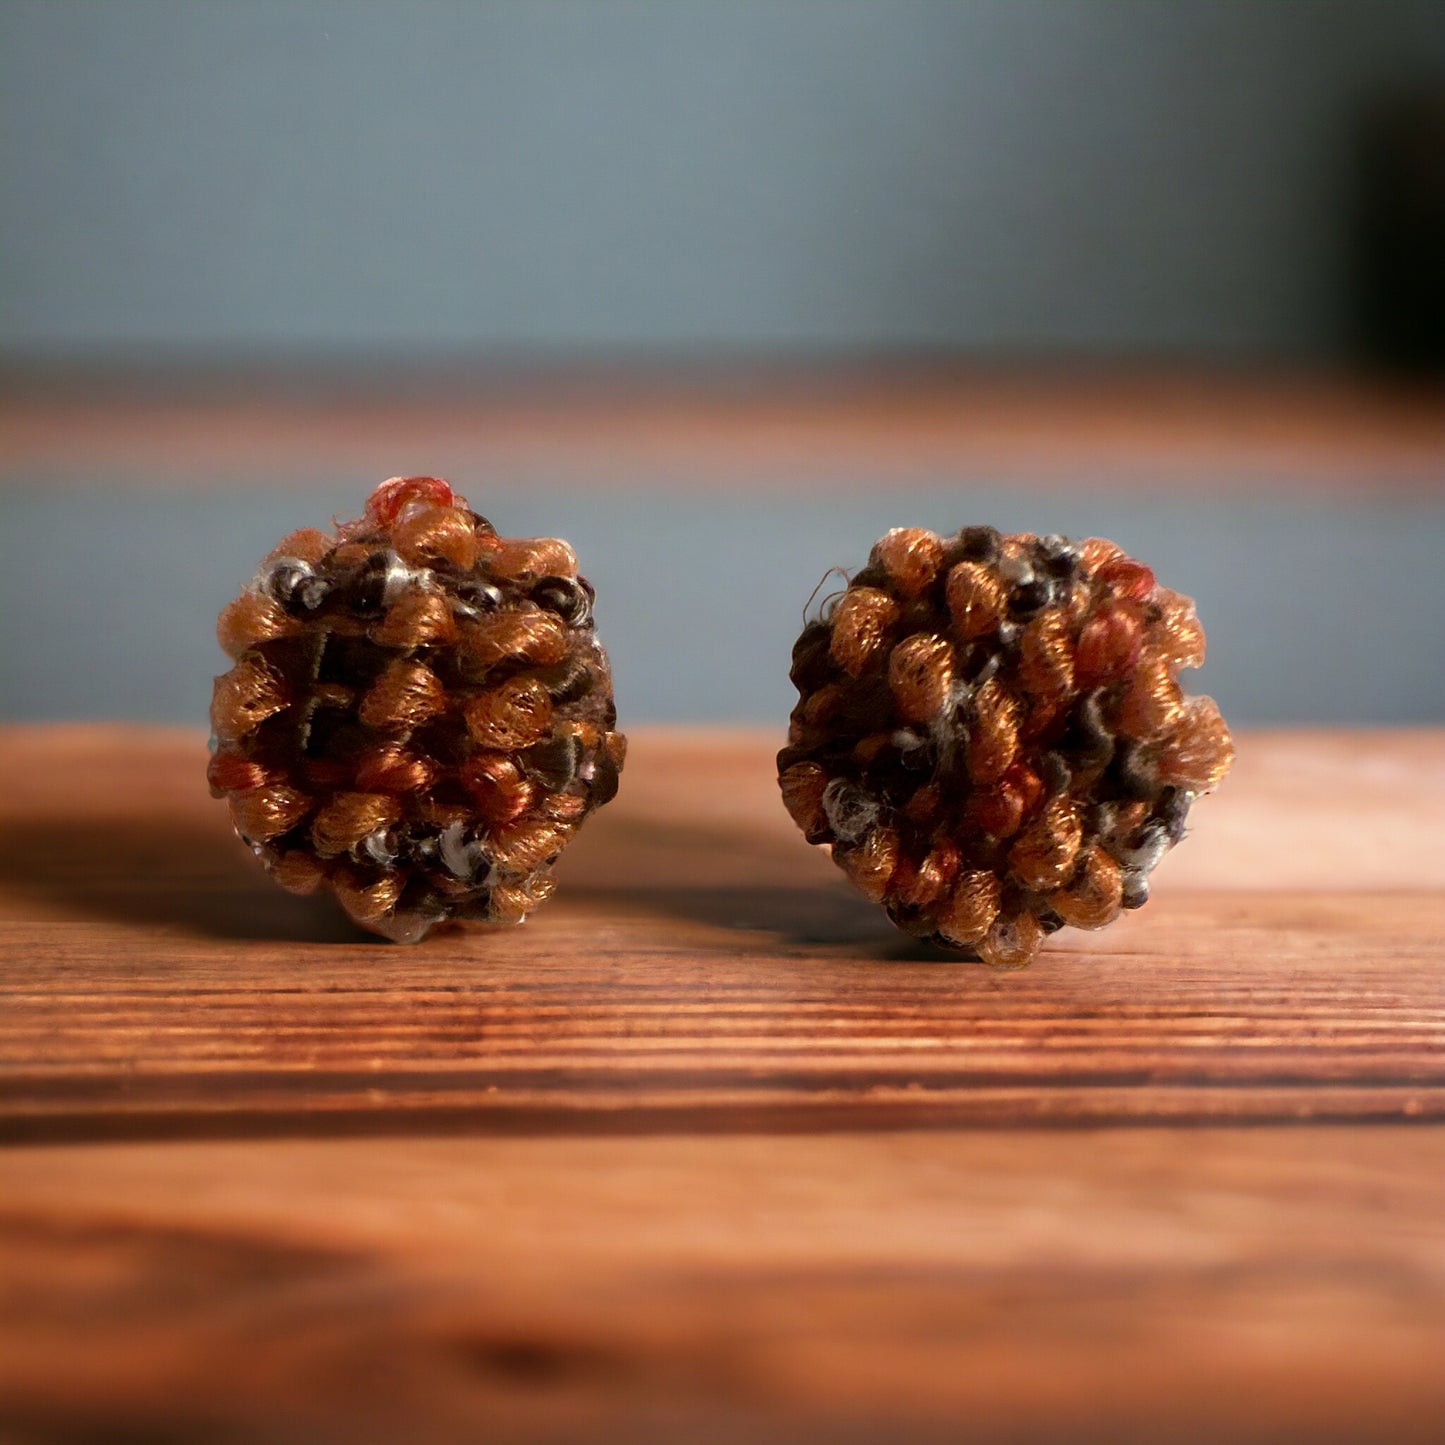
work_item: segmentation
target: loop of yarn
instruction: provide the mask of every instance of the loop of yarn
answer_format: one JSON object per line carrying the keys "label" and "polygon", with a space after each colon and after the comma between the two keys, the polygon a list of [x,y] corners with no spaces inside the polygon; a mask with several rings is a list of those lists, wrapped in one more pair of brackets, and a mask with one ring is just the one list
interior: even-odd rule
{"label": "loop of yarn", "polygon": [[835,604],[806,625],[794,648],[792,679],[800,695],[777,767],[784,803],[810,843],[827,845],[844,873],[904,931],[1007,968],[1030,963],[1046,936],[1064,925],[1098,929],[1148,899],[1150,871],[1182,835],[1191,803],[1218,784],[1234,758],[1230,734],[1212,698],[1185,696],[1177,674],[1203,661],[1205,640],[1192,601],[1158,584],[1152,571],[1103,538],[1083,542],[968,526],[950,538],[910,527],[885,534]]}
{"label": "loop of yarn", "polygon": [[340,524],[331,536],[311,528],[292,533],[268,556],[247,590],[221,613],[217,637],[235,665],[216,680],[211,717],[215,748],[208,774],[213,795],[227,798],[235,828],[282,887],[301,894],[328,888],[357,924],[397,941],[415,942],[441,921],[460,917],[517,923],[552,892],[551,865],[590,812],[614,796],[626,741],[616,729],[610,666],[593,627],[590,586],[578,575],[572,548],[557,539],[503,539],[439,478],[396,478],[377,487],[360,519]]}

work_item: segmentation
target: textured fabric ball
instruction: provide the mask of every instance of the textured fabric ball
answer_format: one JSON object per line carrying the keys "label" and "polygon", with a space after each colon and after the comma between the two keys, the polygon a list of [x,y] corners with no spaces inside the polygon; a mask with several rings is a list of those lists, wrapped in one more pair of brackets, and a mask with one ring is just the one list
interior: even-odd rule
{"label": "textured fabric ball", "polygon": [[303,894],[329,889],[356,923],[399,942],[418,941],[438,922],[456,917],[518,923],[554,890],[551,865],[589,812],[615,795],[626,739],[616,731],[609,662],[593,630],[593,592],[567,543],[553,539],[504,539],[439,478],[403,478],[385,482],[369,498],[364,516],[331,534],[303,528],[278,543],[246,590],[220,614],[217,637],[235,665],[216,680],[211,711],[214,747],[208,775],[213,795],[226,797],[237,832],[284,888]]}
{"label": "textured fabric ball", "polygon": [[784,803],[810,843],[830,845],[835,863],[905,931],[1005,967],[1028,964],[1047,935],[1066,925],[1097,929],[1147,900],[1152,869],[1182,835],[1192,802],[1220,782],[1234,757],[1230,734],[1212,698],[1185,696],[1177,674],[1204,661],[1205,640],[1192,601],[1158,585],[1151,570],[1101,538],[1081,542],[970,527],[949,538],[921,529],[895,528],[876,543],[868,563],[804,630],[794,648],[791,676],[800,696],[777,767]]}

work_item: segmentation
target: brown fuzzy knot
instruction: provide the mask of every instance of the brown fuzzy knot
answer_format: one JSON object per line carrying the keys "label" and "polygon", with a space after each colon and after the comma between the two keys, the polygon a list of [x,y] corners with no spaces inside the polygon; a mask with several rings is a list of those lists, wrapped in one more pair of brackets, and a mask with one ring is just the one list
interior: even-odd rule
{"label": "brown fuzzy knot", "polygon": [[1204,661],[1204,636],[1191,601],[1159,585],[1150,569],[1101,538],[1083,542],[970,527],[947,539],[921,529],[895,529],[875,544],[866,567],[797,639],[791,675],[800,695],[777,767],[785,806],[811,843],[825,844],[854,885],[907,932],[1005,967],[1028,964],[1048,934],[1065,925],[1097,929],[1148,900],[1149,875],[1164,852],[1181,838],[1191,803],[1221,780],[1234,757],[1231,736],[1212,699],[1184,695],[1177,674]]}
{"label": "brown fuzzy knot", "polygon": [[292,533],[267,557],[247,590],[220,614],[217,637],[235,665],[216,681],[211,717],[216,743],[208,774],[213,795],[227,797],[235,827],[281,886],[297,894],[329,889],[358,924],[398,941],[417,941],[438,922],[459,917],[518,922],[553,891],[552,864],[590,811],[614,796],[626,741],[616,730],[609,663],[592,627],[592,593],[568,544],[555,539],[503,539],[439,478],[398,478],[375,490],[362,517],[329,534],[310,528]]}

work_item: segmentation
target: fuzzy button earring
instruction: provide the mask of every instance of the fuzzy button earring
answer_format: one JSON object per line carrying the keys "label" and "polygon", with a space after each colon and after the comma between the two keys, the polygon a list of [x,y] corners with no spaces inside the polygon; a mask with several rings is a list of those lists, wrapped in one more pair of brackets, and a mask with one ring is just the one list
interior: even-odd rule
{"label": "fuzzy button earring", "polygon": [[388,480],[371,495],[363,517],[330,534],[311,528],[293,532],[273,549],[246,590],[220,614],[217,637],[235,665],[216,680],[211,715],[215,747],[208,774],[213,795],[226,797],[236,830],[282,887],[298,894],[330,889],[356,923],[399,942],[417,941],[439,922],[457,917],[517,923],[553,892],[552,864],[589,812],[615,795],[626,748],[616,722],[608,660],[593,628],[593,591],[563,540],[503,538],[441,479],[422,477]]}
{"label": "fuzzy button earring", "polygon": [[1004,967],[1028,964],[1046,936],[1066,924],[1094,930],[1147,900],[1153,867],[1181,837],[1194,799],[1220,782],[1234,757],[1230,734],[1212,698],[1185,696],[1177,674],[1204,661],[1205,639],[1192,602],[1157,583],[1151,570],[1102,538],[1080,542],[969,526],[950,538],[913,528],[894,529],[875,544],[868,563],[805,629],[795,645],[791,677],[800,695],[777,767],[784,803],[810,843],[830,845],[835,863],[904,931]]}

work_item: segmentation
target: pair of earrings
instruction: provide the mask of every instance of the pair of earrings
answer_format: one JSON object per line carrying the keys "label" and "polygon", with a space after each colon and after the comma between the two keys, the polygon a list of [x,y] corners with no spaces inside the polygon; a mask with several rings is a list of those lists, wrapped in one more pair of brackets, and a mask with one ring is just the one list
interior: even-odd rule
{"label": "pair of earrings", "polygon": [[[1204,637],[1190,601],[1158,585],[1149,569],[1101,538],[1078,544],[969,526],[948,539],[922,529],[895,528],[796,642],[791,674],[800,696],[778,764],[782,800],[810,843],[825,844],[854,885],[907,932],[1008,967],[1028,963],[1047,934],[1066,924],[1094,929],[1147,900],[1149,872],[1181,836],[1192,800],[1218,783],[1233,758],[1229,733],[1211,698],[1184,696],[1177,673],[1204,660]],[[329,889],[356,923],[399,942],[414,942],[447,918],[519,922],[555,889],[551,866],[590,812],[615,796],[625,755],[606,656],[593,628],[593,592],[565,541],[503,538],[440,478],[393,478],[372,493],[362,517],[330,534],[306,528],[286,536],[218,621],[218,640],[235,663],[214,685],[210,788],[228,799],[234,826],[282,887],[302,895]]]}

